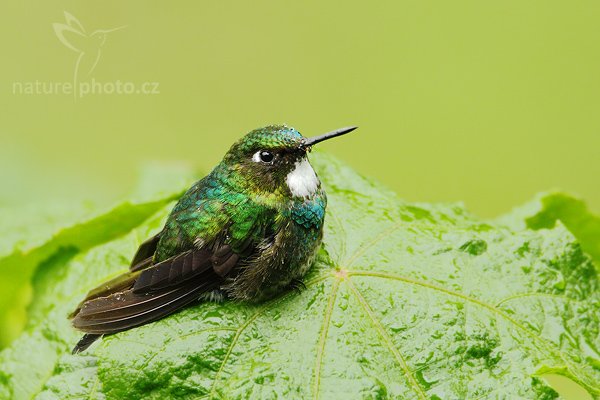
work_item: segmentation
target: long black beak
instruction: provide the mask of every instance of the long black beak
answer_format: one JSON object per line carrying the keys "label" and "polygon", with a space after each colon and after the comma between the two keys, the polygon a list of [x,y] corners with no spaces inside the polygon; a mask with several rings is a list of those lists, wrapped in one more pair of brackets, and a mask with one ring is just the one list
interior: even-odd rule
{"label": "long black beak", "polygon": [[357,126],[347,127],[338,129],[321,135],[309,138],[304,139],[303,144],[302,142],[302,147],[307,148],[312,146],[320,142],[339,136],[346,134],[358,128]]}

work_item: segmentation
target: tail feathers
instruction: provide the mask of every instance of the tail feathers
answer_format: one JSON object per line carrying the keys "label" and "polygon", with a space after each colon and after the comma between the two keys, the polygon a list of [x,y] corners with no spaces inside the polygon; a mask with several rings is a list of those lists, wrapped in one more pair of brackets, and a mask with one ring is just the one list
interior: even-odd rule
{"label": "tail feathers", "polygon": [[94,342],[98,339],[104,335],[101,334],[85,334],[79,341],[73,349],[71,354],[76,354],[80,352],[84,351]]}

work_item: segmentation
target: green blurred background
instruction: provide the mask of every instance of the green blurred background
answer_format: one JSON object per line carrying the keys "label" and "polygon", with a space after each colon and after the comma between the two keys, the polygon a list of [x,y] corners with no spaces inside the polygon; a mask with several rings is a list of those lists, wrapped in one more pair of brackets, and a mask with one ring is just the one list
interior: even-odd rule
{"label": "green blurred background", "polygon": [[[257,126],[286,122],[309,136],[352,123],[361,126],[355,135],[322,146],[363,173],[388,184],[405,199],[423,201],[464,201],[471,210],[483,216],[493,216],[529,199],[536,192],[557,187],[579,194],[599,211],[600,133],[600,4],[596,1],[482,1],[288,2],[196,2],[180,5],[165,1],[39,2],[10,0],[0,6],[2,53],[0,99],[0,204],[87,198],[105,205],[123,196],[134,182],[139,164],[151,160],[185,160],[207,172],[238,137]],[[58,40],[51,23],[65,23],[64,10],[75,16],[89,33],[98,29],[125,28],[108,34],[98,64],[90,77],[99,82],[159,82],[160,95],[91,95],[76,99],[68,94],[13,94],[14,82],[67,82],[72,80],[77,54]]]}

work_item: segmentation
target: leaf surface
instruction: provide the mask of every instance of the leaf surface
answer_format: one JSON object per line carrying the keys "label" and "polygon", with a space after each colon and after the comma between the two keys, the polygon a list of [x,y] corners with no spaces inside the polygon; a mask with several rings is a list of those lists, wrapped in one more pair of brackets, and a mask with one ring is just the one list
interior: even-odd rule
{"label": "leaf surface", "polygon": [[289,292],[261,305],[199,303],[163,320],[105,338],[85,353],[73,356],[68,353],[80,335],[69,326],[66,316],[91,287],[125,270],[137,245],[161,227],[173,203],[163,206],[123,236],[79,251],[61,247],[35,269],[27,330],[0,354],[0,397],[20,399],[119,398],[201,398],[254,399],[404,398],[408,399],[483,398],[553,399],[559,396],[539,376],[550,373],[566,376],[596,397],[600,396],[600,325],[599,320],[600,294],[597,271],[575,236],[559,221],[533,230],[514,213],[512,222],[482,222],[457,205],[414,204],[401,201],[392,192],[364,178],[330,157],[318,153],[313,160],[329,196],[324,245],[301,293]]}

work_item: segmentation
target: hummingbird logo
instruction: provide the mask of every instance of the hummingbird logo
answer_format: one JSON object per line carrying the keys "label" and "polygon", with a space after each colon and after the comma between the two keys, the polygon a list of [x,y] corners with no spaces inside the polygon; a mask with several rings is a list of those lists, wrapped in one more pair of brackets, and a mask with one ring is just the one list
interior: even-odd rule
{"label": "hummingbird logo", "polygon": [[89,77],[95,69],[100,59],[103,47],[109,34],[127,27],[123,26],[111,29],[99,29],[88,33],[78,19],[64,10],[64,14],[66,23],[53,23],[52,25],[55,33],[61,43],[71,50],[77,53],[77,58],[75,62],[73,80],[75,86],[80,77]]}

